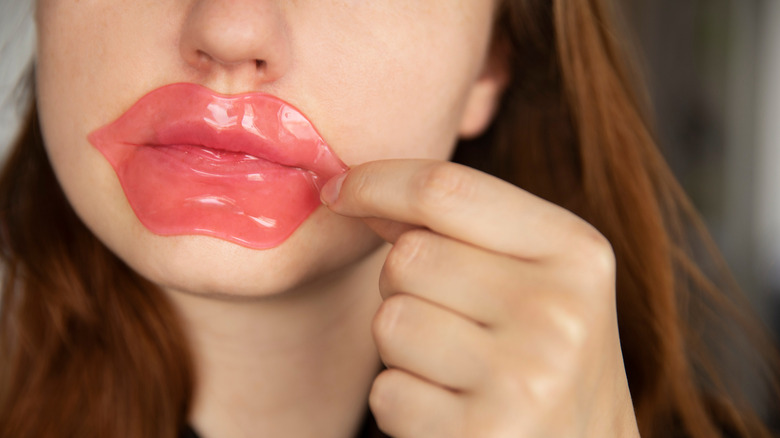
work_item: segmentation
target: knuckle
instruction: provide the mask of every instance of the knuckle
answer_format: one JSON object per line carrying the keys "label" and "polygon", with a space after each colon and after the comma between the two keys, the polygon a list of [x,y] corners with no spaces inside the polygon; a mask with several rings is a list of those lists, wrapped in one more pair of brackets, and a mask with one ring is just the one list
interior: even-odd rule
{"label": "knuckle", "polygon": [[391,410],[395,400],[396,376],[397,370],[390,369],[382,372],[375,378],[369,394],[369,405],[380,427],[382,427],[382,423],[387,417],[387,413]]}
{"label": "knuckle", "polygon": [[585,224],[579,233],[573,248],[572,253],[576,259],[576,266],[579,272],[578,278],[581,284],[587,285],[593,288],[610,290],[607,286],[614,281],[616,270],[616,260],[614,251],[609,241],[598,231],[590,225]]}
{"label": "knuckle", "polygon": [[372,333],[380,353],[386,353],[388,341],[392,339],[397,330],[400,318],[406,304],[406,297],[403,295],[393,295],[385,300],[380,306],[372,322]]}
{"label": "knuckle", "polygon": [[568,300],[564,303],[559,302],[545,310],[545,317],[550,325],[548,344],[549,351],[555,359],[551,361],[555,363],[557,368],[564,366],[568,363],[576,362],[576,358],[586,349],[591,330],[592,318],[586,315],[590,312],[583,310],[582,306],[574,300]]}
{"label": "knuckle", "polygon": [[498,367],[494,372],[494,383],[501,400],[521,400],[528,399],[530,392],[528,382],[520,376],[516,369],[507,369],[507,367]]}
{"label": "knuckle", "polygon": [[433,164],[419,177],[417,190],[419,206],[422,210],[438,214],[453,208],[457,203],[469,198],[474,187],[473,178],[463,167],[447,162]]}
{"label": "knuckle", "polygon": [[363,205],[370,202],[373,198],[373,186],[369,181],[365,172],[353,172],[348,175],[344,184],[349,187],[349,193],[351,194],[351,198],[360,205]]}
{"label": "knuckle", "polygon": [[404,233],[399,237],[386,258],[384,269],[389,281],[397,281],[402,279],[408,267],[419,263],[423,256],[423,250],[426,246],[429,238],[429,232],[422,230],[412,230]]}

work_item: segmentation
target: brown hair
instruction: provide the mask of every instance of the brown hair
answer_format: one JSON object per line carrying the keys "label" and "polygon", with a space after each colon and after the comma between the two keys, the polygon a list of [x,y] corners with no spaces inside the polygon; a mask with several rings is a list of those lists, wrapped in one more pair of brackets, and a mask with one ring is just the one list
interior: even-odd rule
{"label": "brown hair", "polygon": [[[611,11],[604,0],[506,0],[496,29],[500,43],[509,44],[514,77],[492,130],[482,138],[462,145],[455,159],[479,167],[577,213],[601,231],[611,242],[617,258],[617,299],[622,351],[642,437],[682,436],[705,437],[720,436],[724,430],[739,436],[766,436],[770,434],[739,389],[739,378],[720,364],[726,357],[722,348],[737,348],[729,352],[749,359],[765,353],[766,359],[753,361],[751,371],[765,377],[772,396],[779,393],[776,346],[757,325],[691,205],[660,155],[651,133],[636,74],[627,61]],[[717,282],[707,277],[701,265],[707,265]],[[488,149],[488,161],[478,157]]]}
{"label": "brown hair", "polygon": [[[495,124],[481,138],[460,144],[455,159],[491,172],[575,212],[596,226],[612,242],[618,262],[618,310],[624,358],[640,428],[644,437],[692,436],[713,437],[725,429],[739,436],[770,436],[753,409],[733,387],[729,373],[719,368],[715,341],[749,319],[725,292],[721,292],[694,261],[694,251],[709,245],[696,216],[657,151],[603,0],[506,0],[497,23],[497,39],[508,46],[513,77]],[[175,437],[186,418],[193,380],[187,343],[172,307],[158,289],[134,273],[101,244],[75,216],[59,187],[45,155],[34,110],[0,178],[0,255],[5,263],[3,296],[0,309],[0,436]],[[748,329],[740,332],[753,341],[753,351],[770,351],[772,344]]]}
{"label": "brown hair", "polygon": [[49,165],[38,128],[36,112],[33,107],[26,128],[0,176],[0,253],[5,263],[0,320],[0,436],[25,438],[58,436],[91,437],[175,437],[183,424],[192,390],[192,376],[186,340],[170,305],[156,288],[133,272],[97,240],[78,219],[66,200]]}

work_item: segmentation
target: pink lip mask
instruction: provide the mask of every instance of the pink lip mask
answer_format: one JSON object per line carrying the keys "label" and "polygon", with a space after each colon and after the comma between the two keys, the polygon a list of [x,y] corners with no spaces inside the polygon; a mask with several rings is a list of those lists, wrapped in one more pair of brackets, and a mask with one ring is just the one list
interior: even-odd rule
{"label": "pink lip mask", "polygon": [[161,87],[144,96],[117,120],[91,133],[87,138],[112,165],[131,207],[143,225],[157,235],[205,235],[219,238],[251,248],[261,249],[274,247],[286,240],[320,204],[319,189],[328,179],[347,170],[302,113],[289,104],[273,96],[255,93],[229,96],[219,94],[198,85],[181,83]]}

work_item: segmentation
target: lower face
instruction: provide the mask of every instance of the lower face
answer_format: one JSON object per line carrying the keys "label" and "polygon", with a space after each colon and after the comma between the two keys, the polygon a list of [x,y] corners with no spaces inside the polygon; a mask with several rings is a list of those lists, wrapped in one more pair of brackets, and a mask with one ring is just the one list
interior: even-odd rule
{"label": "lower face", "polygon": [[[36,88],[41,125],[50,160],[69,201],[89,229],[114,252],[140,274],[163,287],[199,293],[266,295],[278,293],[351,266],[380,245],[380,241],[358,220],[340,217],[317,205],[304,174],[297,197],[278,197],[278,185],[248,185],[252,207],[283,203],[282,212],[299,212],[300,219],[278,238],[238,242],[239,226],[219,220],[218,233],[194,233],[201,221],[182,209],[172,214],[188,224],[183,231],[165,232],[146,221],[137,204],[149,206],[154,189],[134,200],[120,167],[87,139],[89,135],[114,122],[146,96],[173,84],[187,84],[215,95],[233,97],[253,92],[289,103],[308,119],[332,152],[348,166],[384,158],[448,158],[455,143],[469,92],[481,71],[489,41],[493,5],[483,1],[417,0],[358,2],[315,1],[278,4],[270,1],[211,2],[203,1],[40,0],[37,13],[38,48]],[[135,168],[135,181],[147,181],[146,169],[159,174],[160,197],[172,197],[172,186],[190,190],[193,184],[179,173],[165,173],[159,153]],[[263,59],[266,74],[259,74],[254,59]],[[213,32],[217,29],[231,29],[232,41],[225,41],[225,32]],[[234,193],[241,184],[228,182],[225,189]],[[254,32],[246,38],[239,30]]]}

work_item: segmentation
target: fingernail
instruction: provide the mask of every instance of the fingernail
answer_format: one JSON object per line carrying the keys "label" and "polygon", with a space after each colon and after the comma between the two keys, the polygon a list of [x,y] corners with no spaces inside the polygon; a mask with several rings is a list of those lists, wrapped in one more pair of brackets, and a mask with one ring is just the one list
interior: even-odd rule
{"label": "fingernail", "polygon": [[336,202],[338,198],[342,185],[346,177],[347,173],[343,173],[339,175],[330,179],[325,185],[322,189],[320,193],[321,197],[321,201],[326,205],[330,205]]}

